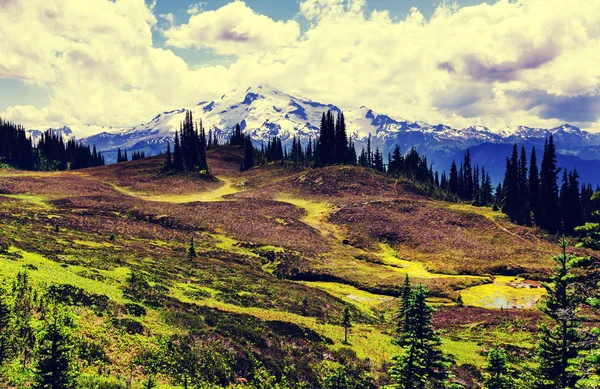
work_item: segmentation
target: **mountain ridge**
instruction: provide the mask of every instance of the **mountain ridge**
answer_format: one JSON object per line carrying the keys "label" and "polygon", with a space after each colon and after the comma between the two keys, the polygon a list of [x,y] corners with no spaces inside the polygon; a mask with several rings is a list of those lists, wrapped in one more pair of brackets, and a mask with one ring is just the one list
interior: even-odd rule
{"label": "mountain ridge", "polygon": [[[444,124],[431,124],[421,121],[410,121],[400,117],[380,113],[364,105],[344,112],[348,134],[353,140],[358,150],[365,146],[369,137],[373,148],[380,147],[385,157],[398,144],[404,152],[413,147],[425,155],[441,170],[447,169],[452,158],[468,148],[485,144],[511,144],[516,143],[543,147],[546,138],[553,134],[558,153],[586,160],[600,160],[600,134],[591,133],[566,123],[560,126],[549,129],[521,126],[492,129],[478,124],[460,129]],[[289,144],[295,135],[303,144],[317,136],[323,111],[330,110],[338,114],[343,110],[332,104],[326,104],[286,93],[265,85],[237,89],[224,94],[216,100],[198,102],[191,110],[195,119],[202,120],[205,129],[214,133],[221,142],[226,142],[238,122],[246,134],[250,135],[257,145],[276,136],[280,137],[284,144]],[[148,122],[129,128],[103,128],[99,133],[79,138],[83,143],[96,145],[98,150],[104,152],[108,163],[113,161],[117,148],[144,151],[150,156],[164,151],[184,118],[187,108],[161,112]],[[68,125],[59,130],[66,136],[73,137],[73,131]]]}

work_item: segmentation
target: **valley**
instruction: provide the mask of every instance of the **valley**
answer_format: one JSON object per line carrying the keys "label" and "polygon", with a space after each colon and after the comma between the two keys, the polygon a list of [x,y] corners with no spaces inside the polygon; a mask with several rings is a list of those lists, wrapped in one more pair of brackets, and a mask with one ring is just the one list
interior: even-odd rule
{"label": "valley", "polygon": [[[390,358],[400,351],[392,342],[401,286],[407,274],[413,285],[423,283],[431,292],[429,301],[437,308],[435,327],[443,331],[443,350],[456,359],[456,374],[475,377],[466,372],[483,368],[485,350],[499,340],[515,348],[517,354],[531,354],[535,336],[534,324],[540,317],[535,303],[545,294],[538,281],[549,276],[556,242],[535,229],[514,225],[499,211],[432,200],[419,194],[410,182],[395,181],[370,169],[342,166],[306,169],[269,164],[240,173],[241,151],[230,145],[209,149],[208,157],[214,176],[172,175],[161,173],[162,156],[73,172],[45,173],[3,169],[0,174],[0,240],[8,249],[0,255],[0,276],[7,282],[24,270],[38,287],[68,284],[90,294],[106,296],[109,305],[104,308],[75,304],[81,336],[107,345],[107,362],[93,363],[82,370],[92,377],[126,377],[130,363],[141,354],[156,349],[162,340],[183,333],[198,334],[228,346],[216,354],[227,356],[234,367],[251,356],[277,375],[283,373],[284,365],[297,368],[286,373],[291,380],[311,382],[315,370],[329,365],[364,366],[377,383],[385,383]],[[349,306],[354,320],[348,344],[343,344],[342,311]],[[144,306],[146,315],[134,316],[123,307],[135,303]],[[139,322],[140,332],[117,328],[121,323]],[[147,280],[149,287],[134,293],[137,278]],[[197,255],[191,259],[186,251],[192,237]],[[171,387],[166,376],[157,375],[161,388]],[[148,378],[143,370],[133,375],[139,383]],[[460,294],[465,306],[455,303]]]}

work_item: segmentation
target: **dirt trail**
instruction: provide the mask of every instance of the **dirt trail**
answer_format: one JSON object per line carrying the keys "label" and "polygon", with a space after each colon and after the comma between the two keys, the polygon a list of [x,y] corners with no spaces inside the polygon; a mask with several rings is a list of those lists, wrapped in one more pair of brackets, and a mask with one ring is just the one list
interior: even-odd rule
{"label": "dirt trail", "polygon": [[243,191],[235,186],[235,183],[226,177],[221,176],[216,178],[223,183],[223,185],[213,190],[177,195],[179,194],[152,194],[133,191],[127,188],[108,182],[104,182],[120,193],[130,196],[139,198],[148,201],[175,203],[178,204],[196,202],[205,202],[228,201],[225,197]]}

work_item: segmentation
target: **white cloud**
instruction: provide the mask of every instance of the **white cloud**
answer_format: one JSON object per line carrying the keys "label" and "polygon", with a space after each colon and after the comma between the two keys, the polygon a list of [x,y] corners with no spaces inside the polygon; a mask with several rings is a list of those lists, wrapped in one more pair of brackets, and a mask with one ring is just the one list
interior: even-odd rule
{"label": "white cloud", "polygon": [[191,15],[195,15],[199,13],[204,11],[204,7],[208,4],[205,2],[201,2],[203,1],[196,3],[190,5],[187,10],[186,12]]}
{"label": "white cloud", "polygon": [[175,15],[172,13],[169,13],[165,14],[161,14],[158,16],[166,21],[166,26],[167,28],[171,28],[175,23]]}
{"label": "white cloud", "polygon": [[1,116],[35,127],[62,125],[66,124],[131,125],[145,122],[158,112],[191,104],[202,94],[216,95],[222,92],[221,88],[230,88],[229,75],[224,67],[218,66],[193,70],[179,57],[170,51],[153,47],[151,28],[158,22],[143,0],[87,0],[83,2],[76,0],[12,0],[12,4],[0,7],[0,52],[0,77],[11,77],[48,86],[51,92],[49,105],[40,109],[30,106],[10,106]]}
{"label": "white cloud", "polygon": [[253,11],[239,0],[220,9],[191,15],[189,22],[165,32],[168,43],[176,47],[207,49],[219,54],[237,54],[237,60],[227,67],[208,65],[193,69],[171,51],[153,47],[151,29],[157,22],[151,10],[140,0],[86,0],[12,0],[0,2],[0,77],[13,77],[49,86],[51,91],[50,105],[39,109],[29,106],[10,107],[4,115],[27,124],[35,122],[106,124],[116,126],[142,123],[163,110],[186,106],[215,97],[233,88],[263,83],[349,109],[363,104],[381,112],[410,119],[461,126],[480,124],[495,127],[510,125],[553,126],[568,121],[588,129],[600,129],[600,0],[500,0],[496,3],[461,8],[443,5],[428,20],[415,8],[403,19],[392,18],[387,12],[367,13],[365,0],[305,0],[300,3],[298,18],[308,19],[308,27],[302,34],[296,20],[277,22]]}
{"label": "white cloud", "polygon": [[228,55],[238,55],[266,51],[291,44],[296,41],[300,34],[300,28],[298,23],[294,21],[275,21],[264,15],[257,14],[242,1],[235,1],[215,11],[207,11],[191,16],[188,23],[174,27],[164,32],[167,45],[179,48],[195,48],[199,49],[208,48],[219,54]]}

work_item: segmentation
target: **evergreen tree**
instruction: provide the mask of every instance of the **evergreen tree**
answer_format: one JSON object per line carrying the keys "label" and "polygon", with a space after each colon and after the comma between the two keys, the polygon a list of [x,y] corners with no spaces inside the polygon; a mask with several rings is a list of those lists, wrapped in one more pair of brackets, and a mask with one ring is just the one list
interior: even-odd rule
{"label": "evergreen tree", "polygon": [[509,216],[512,221],[520,223],[522,222],[520,216],[519,181],[519,163],[518,158],[517,145],[514,143],[511,156],[506,162],[506,170],[503,185],[503,191],[504,201],[502,209],[503,213]]}
{"label": "evergreen tree", "polygon": [[518,171],[518,187],[519,209],[519,221],[523,224],[530,225],[531,221],[531,212],[529,206],[529,191],[528,182],[529,178],[528,175],[527,158],[525,148],[526,147],[522,146],[520,155]]}
{"label": "evergreen tree", "polygon": [[348,337],[349,331],[352,326],[351,319],[352,321],[352,317],[350,309],[348,306],[345,306],[343,312],[342,325],[344,329],[344,339],[343,343],[348,345]]}
{"label": "evergreen tree", "polygon": [[453,161],[450,169],[449,186],[450,193],[454,194],[455,195],[459,195],[459,194],[458,171],[456,163]]}
{"label": "evergreen tree", "polygon": [[59,310],[55,310],[53,316],[48,324],[41,339],[38,352],[39,356],[36,366],[36,380],[34,388],[39,389],[67,389],[76,388],[76,382],[75,357],[73,347],[73,343],[69,328],[71,319]]}
{"label": "evergreen tree", "polygon": [[552,257],[557,265],[549,283],[542,284],[547,292],[541,311],[554,323],[549,326],[542,324],[539,329],[540,333],[538,347],[539,369],[538,373],[540,380],[538,389],[573,388],[577,381],[576,375],[568,369],[570,360],[577,357],[578,351],[577,346],[580,338],[579,331],[579,320],[578,313],[581,302],[581,296],[574,287],[575,276],[572,271],[581,266],[584,259],[567,253],[568,241],[563,237],[560,243],[562,254]]}
{"label": "evergreen tree", "polygon": [[535,147],[532,147],[529,169],[529,178],[528,182],[529,192],[529,197],[528,201],[529,207],[533,215],[533,219],[538,226],[541,220],[540,199],[540,185],[539,170],[538,168]]}
{"label": "evergreen tree", "polygon": [[[600,223],[590,218],[590,221],[586,222],[584,225],[576,227],[575,230],[581,237],[581,242],[582,246],[598,250],[600,250]],[[591,215],[595,217],[600,217],[600,191],[597,192],[591,196],[590,201]]]}
{"label": "evergreen tree", "polygon": [[347,136],[345,120],[343,112],[340,112],[337,119],[335,131],[335,162],[338,164],[350,164],[350,159],[348,153],[348,140]]}
{"label": "evergreen tree", "polygon": [[246,137],[245,138],[244,155],[244,159],[242,163],[242,167],[241,170],[243,171],[251,169],[254,165],[254,148],[250,136]]}
{"label": "evergreen tree", "polygon": [[561,225],[561,214],[559,204],[559,197],[557,179],[561,169],[557,168],[556,161],[556,153],[552,134],[545,144],[540,176],[540,227],[553,234],[559,232]]}
{"label": "evergreen tree", "polygon": [[355,386],[350,386],[345,369],[341,368],[326,377],[324,387],[326,389],[350,389]]}
{"label": "evergreen tree", "polygon": [[512,379],[510,375],[507,360],[507,356],[505,350],[496,346],[489,352],[485,369],[485,389],[513,389]]}
{"label": "evergreen tree", "polygon": [[410,307],[411,300],[413,292],[410,282],[408,273],[406,273],[404,282],[401,290],[400,297],[400,303],[397,315],[396,333],[401,337],[406,330],[407,321],[406,319],[407,313]]}
{"label": "evergreen tree", "polygon": [[470,151],[471,150],[467,149],[464,156],[463,168],[462,171],[463,183],[462,198],[468,201],[472,201],[474,197],[473,171],[471,161]]}
{"label": "evergreen tree", "polygon": [[194,237],[191,237],[189,246],[187,252],[188,258],[191,260],[196,258],[197,257],[197,253],[195,247],[194,241]]}
{"label": "evergreen tree", "polygon": [[178,171],[182,171],[184,167],[181,146],[180,142],[179,131],[176,131],[174,141],[174,146],[173,165],[174,169]]}
{"label": "evergreen tree", "polygon": [[400,343],[404,349],[403,353],[393,358],[393,365],[390,370],[390,374],[394,383],[394,388],[401,389],[433,389],[444,388],[448,377],[447,370],[450,361],[441,351],[441,339],[432,326],[433,308],[426,302],[427,292],[421,284],[411,297],[410,306],[407,312],[407,320],[406,329],[402,336]]}
{"label": "evergreen tree", "polygon": [[170,170],[172,168],[173,164],[171,153],[171,151],[170,142],[167,143],[167,148],[165,161],[165,165],[164,165],[166,170]]}
{"label": "evergreen tree", "polygon": [[9,329],[12,314],[11,309],[5,296],[4,295],[4,291],[0,288],[0,370],[5,362],[9,360],[10,354],[10,327]]}

